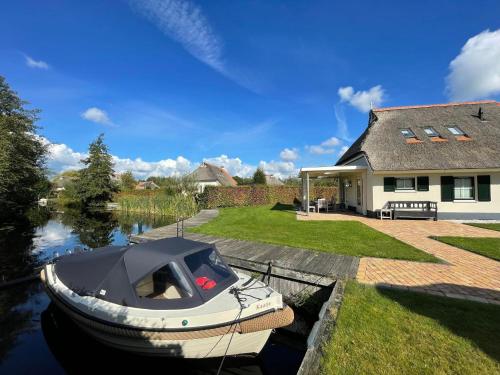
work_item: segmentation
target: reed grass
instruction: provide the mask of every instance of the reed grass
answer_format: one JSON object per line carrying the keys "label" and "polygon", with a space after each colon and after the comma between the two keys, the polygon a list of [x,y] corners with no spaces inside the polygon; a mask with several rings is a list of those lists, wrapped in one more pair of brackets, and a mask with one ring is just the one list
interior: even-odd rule
{"label": "reed grass", "polygon": [[188,194],[179,194],[169,195],[162,191],[157,192],[149,192],[142,194],[132,193],[134,194],[124,193],[120,193],[115,196],[115,201],[119,206],[119,210],[126,212],[142,213],[167,216],[174,218],[185,218],[190,217],[198,212],[198,206],[193,196]]}

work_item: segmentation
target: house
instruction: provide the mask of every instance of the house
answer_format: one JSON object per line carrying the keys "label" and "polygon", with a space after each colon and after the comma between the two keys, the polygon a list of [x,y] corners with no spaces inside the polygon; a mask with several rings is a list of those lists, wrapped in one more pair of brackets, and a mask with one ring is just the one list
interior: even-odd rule
{"label": "house", "polygon": [[426,201],[437,202],[438,217],[442,219],[500,219],[500,103],[493,101],[473,102],[385,108],[370,110],[368,127],[332,167],[302,168],[304,209],[308,210],[306,203],[310,201],[309,190],[309,179],[325,176],[338,176],[340,184],[338,203],[354,211],[373,217],[388,201]]}
{"label": "house", "polygon": [[275,186],[280,186],[285,184],[279,179],[273,175],[267,174],[265,176],[267,186],[268,185]]}
{"label": "house", "polygon": [[218,167],[207,162],[203,162],[197,169],[193,171],[191,175],[194,179],[198,187],[198,192],[203,192],[206,186],[236,186],[237,182],[233,178],[223,167]]}
{"label": "house", "polygon": [[161,188],[157,184],[152,181],[141,181],[135,186],[135,190],[155,190]]}

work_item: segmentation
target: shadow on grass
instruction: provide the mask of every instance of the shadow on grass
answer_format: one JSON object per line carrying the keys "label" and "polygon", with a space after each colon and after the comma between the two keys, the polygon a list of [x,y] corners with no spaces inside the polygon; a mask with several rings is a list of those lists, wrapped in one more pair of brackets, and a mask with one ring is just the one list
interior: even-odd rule
{"label": "shadow on grass", "polygon": [[292,204],[285,204],[278,202],[271,208],[271,210],[278,211],[292,212],[295,213],[295,206]]}
{"label": "shadow on grass", "polygon": [[[498,345],[498,339],[500,336],[500,305],[494,305],[445,297],[435,296],[417,292],[407,291],[401,291],[383,287],[377,287],[380,294],[396,302],[402,306],[417,314],[431,318],[455,334],[471,341],[481,350],[495,360],[500,362],[500,345]],[[466,287],[462,285],[444,284],[433,284],[431,288],[436,289],[443,287],[456,287],[462,290],[469,289],[470,294],[477,295],[479,291],[487,291],[491,293],[491,290],[478,288]]]}

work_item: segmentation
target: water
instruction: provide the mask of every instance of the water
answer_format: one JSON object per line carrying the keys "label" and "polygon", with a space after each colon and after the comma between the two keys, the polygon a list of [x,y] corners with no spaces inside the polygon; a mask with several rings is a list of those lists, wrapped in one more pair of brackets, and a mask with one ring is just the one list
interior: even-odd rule
{"label": "water", "polygon": [[[39,282],[31,282],[0,291],[0,374],[82,374],[99,372],[103,363],[112,366],[113,372],[132,373],[143,373],[148,370],[167,369],[170,373],[197,374],[216,374],[220,359],[202,360],[179,360],[138,356],[105,347],[83,333],[50,302]],[[52,213],[41,209],[33,212],[26,218],[0,229],[0,277],[6,280],[31,274],[36,267],[55,256],[77,247],[92,248],[114,244],[126,244],[129,235],[172,223],[169,218],[134,215],[122,215],[111,212],[98,212],[86,213],[70,210],[63,213]],[[282,343],[288,340],[281,332],[268,342],[259,356],[254,358],[244,357],[226,358],[222,374],[295,374],[303,357],[303,351]]]}

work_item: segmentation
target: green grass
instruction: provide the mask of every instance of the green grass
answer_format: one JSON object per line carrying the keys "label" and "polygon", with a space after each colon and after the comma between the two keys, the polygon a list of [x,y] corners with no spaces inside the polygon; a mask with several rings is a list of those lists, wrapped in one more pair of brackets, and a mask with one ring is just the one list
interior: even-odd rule
{"label": "green grass", "polygon": [[435,257],[356,221],[296,221],[296,213],[287,206],[277,205],[273,206],[259,206],[228,208],[221,209],[218,217],[208,223],[196,228],[190,229],[190,231],[216,236],[276,244],[355,256],[364,256],[434,262],[438,261]]}
{"label": "green grass", "polygon": [[347,286],[343,303],[341,307],[334,335],[326,347],[326,353],[322,362],[322,373],[327,374],[456,374],[500,374],[500,346],[497,341],[500,336],[500,306],[491,305],[432,296],[418,293],[390,290],[385,290],[350,282]]}
{"label": "green grass", "polygon": [[485,229],[495,230],[496,231],[500,231],[500,223],[468,223],[468,225],[469,225]]}
{"label": "green grass", "polygon": [[442,236],[444,237],[432,237],[437,240],[459,248],[473,252],[484,256],[493,259],[500,261],[500,238],[478,237],[448,237]]}

